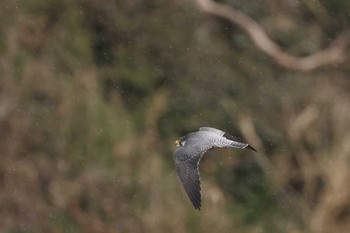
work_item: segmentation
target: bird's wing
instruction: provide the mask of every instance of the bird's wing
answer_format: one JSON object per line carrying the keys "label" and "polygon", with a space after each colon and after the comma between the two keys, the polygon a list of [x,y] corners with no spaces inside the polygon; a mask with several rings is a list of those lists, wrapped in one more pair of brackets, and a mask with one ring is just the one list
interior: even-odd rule
{"label": "bird's wing", "polygon": [[174,152],[174,157],[175,163],[178,175],[184,188],[187,193],[189,198],[196,209],[200,210],[201,206],[201,192],[200,194],[201,188],[200,179],[199,166],[199,162],[203,154],[196,156],[192,157],[185,153],[185,151],[180,149]]}
{"label": "bird's wing", "polygon": [[226,133],[225,132],[218,129],[217,129],[210,127],[201,127],[200,126],[199,131],[206,131],[214,133],[220,136],[222,136]]}

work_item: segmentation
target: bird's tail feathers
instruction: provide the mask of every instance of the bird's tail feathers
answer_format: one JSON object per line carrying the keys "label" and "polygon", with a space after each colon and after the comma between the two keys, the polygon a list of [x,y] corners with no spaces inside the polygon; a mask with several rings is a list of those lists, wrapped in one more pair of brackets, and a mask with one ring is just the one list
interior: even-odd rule
{"label": "bird's tail feathers", "polygon": [[257,152],[257,150],[248,144],[245,148],[252,150],[252,151]]}

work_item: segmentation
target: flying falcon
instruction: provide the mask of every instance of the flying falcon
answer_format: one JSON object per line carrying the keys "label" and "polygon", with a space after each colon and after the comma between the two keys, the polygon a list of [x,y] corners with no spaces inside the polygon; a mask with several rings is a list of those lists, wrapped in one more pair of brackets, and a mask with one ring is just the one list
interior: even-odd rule
{"label": "flying falcon", "polygon": [[178,147],[173,155],[177,172],[182,184],[190,199],[195,209],[201,210],[201,192],[199,167],[199,163],[204,153],[213,148],[238,148],[242,149],[247,148],[257,152],[254,148],[240,139],[230,135],[223,131],[209,127],[201,127],[198,131],[190,133],[176,140],[174,144]]}

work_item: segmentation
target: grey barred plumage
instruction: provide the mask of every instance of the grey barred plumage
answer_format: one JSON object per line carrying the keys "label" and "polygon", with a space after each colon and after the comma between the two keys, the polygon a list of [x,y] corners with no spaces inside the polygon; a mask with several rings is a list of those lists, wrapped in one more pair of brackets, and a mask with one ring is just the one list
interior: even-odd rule
{"label": "grey barred plumage", "polygon": [[176,150],[173,155],[177,172],[181,182],[191,201],[195,209],[201,210],[201,192],[199,166],[200,160],[206,151],[213,148],[239,148],[241,149],[246,148],[257,151],[247,143],[244,142],[240,139],[226,133],[226,132],[210,127],[201,127],[198,131],[190,133],[178,139],[175,143],[178,148]]}

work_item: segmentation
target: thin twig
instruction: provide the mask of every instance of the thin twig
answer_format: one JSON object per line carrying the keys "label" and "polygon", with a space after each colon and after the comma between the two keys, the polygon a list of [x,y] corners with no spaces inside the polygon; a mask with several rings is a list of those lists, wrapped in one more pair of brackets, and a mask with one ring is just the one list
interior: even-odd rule
{"label": "thin twig", "polygon": [[204,12],[227,19],[232,23],[242,28],[256,46],[259,49],[264,53],[269,56],[278,64],[285,68],[290,69],[304,71],[310,71],[323,66],[340,64],[340,63],[344,62],[347,56],[346,49],[350,42],[350,29],[344,31],[336,38],[331,42],[329,47],[325,49],[305,57],[297,57],[282,51],[280,47],[275,42],[270,39],[263,28],[256,22],[244,14],[229,6],[210,0],[195,0]]}

